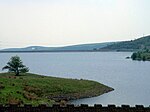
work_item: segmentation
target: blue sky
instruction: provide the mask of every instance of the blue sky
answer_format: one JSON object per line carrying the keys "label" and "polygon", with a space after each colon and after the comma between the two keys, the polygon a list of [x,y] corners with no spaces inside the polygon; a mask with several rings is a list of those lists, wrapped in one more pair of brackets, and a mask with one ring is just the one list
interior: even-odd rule
{"label": "blue sky", "polygon": [[59,46],[76,44],[85,43],[94,43],[110,41],[115,41],[135,39],[144,35],[150,35],[150,10],[149,3],[150,5],[150,0],[0,0],[0,48],[13,47],[23,47],[32,45],[55,46]]}

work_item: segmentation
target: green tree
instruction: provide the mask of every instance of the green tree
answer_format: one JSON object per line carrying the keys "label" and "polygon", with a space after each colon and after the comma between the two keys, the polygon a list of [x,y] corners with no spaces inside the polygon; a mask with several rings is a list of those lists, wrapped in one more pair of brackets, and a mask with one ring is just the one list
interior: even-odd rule
{"label": "green tree", "polygon": [[139,59],[143,58],[141,56],[142,52],[137,52],[137,58]]}
{"label": "green tree", "polygon": [[133,53],[131,57],[134,61],[137,57],[137,53]]}
{"label": "green tree", "polygon": [[7,65],[2,68],[2,70],[8,69],[9,72],[14,72],[16,76],[19,76],[20,73],[24,73],[29,72],[29,68],[24,65],[23,64],[23,63],[20,58],[19,56],[13,56],[13,58],[12,56],[10,60],[7,64]]}
{"label": "green tree", "polygon": [[142,60],[145,61],[146,59],[145,55],[144,57],[143,55]]}

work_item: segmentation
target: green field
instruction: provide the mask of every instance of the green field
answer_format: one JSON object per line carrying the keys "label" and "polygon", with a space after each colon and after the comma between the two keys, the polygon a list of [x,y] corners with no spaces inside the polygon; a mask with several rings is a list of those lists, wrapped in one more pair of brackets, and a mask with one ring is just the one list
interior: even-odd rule
{"label": "green field", "polygon": [[37,75],[29,73],[21,74],[19,75],[21,76],[16,76],[12,73],[0,73],[0,103],[3,104],[21,104],[19,105],[26,104],[30,104],[34,105],[43,104],[51,105],[55,103],[60,103],[62,100],[65,101],[82,98],[97,96],[108,92],[113,90],[113,89],[109,87],[94,81],[79,79],[81,80],[75,79],[69,79],[52,77]]}

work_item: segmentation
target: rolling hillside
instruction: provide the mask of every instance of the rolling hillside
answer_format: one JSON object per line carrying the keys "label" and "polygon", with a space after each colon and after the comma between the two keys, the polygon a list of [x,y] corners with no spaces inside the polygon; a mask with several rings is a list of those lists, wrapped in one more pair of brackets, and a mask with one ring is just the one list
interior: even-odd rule
{"label": "rolling hillside", "polygon": [[150,35],[148,36],[142,37],[137,39],[128,41],[114,42],[97,43],[89,44],[82,44],[69,46],[59,47],[51,47],[35,46],[31,46],[23,48],[12,48],[0,50],[2,51],[0,52],[5,51],[11,51],[9,52],[14,51],[12,52],[17,51],[55,51],[53,52],[62,51],[135,51],[147,48],[148,49],[150,49]]}
{"label": "rolling hillside", "polygon": [[99,49],[103,47],[105,47],[114,43],[115,42],[108,42],[104,43],[100,43],[86,44],[74,45],[70,46],[58,47],[50,47],[36,46],[31,46],[23,48],[14,48],[4,49],[0,51],[76,51],[80,50],[78,51],[86,50],[90,50]]}
{"label": "rolling hillside", "polygon": [[134,40],[128,41],[124,41],[112,44],[113,45],[109,45],[105,47],[101,48],[101,50],[107,51],[105,50],[110,51],[134,51],[138,50],[145,49],[145,48],[150,49],[150,35],[148,36],[142,37]]}

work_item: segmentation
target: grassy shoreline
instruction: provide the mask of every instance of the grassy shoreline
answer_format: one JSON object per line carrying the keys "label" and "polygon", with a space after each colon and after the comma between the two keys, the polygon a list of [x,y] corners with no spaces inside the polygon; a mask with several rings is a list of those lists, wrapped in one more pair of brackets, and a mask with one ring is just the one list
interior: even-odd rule
{"label": "grassy shoreline", "polygon": [[44,76],[28,73],[24,74],[19,74],[22,76],[17,76],[17,77],[12,73],[0,73],[0,103],[3,104],[21,104],[19,105],[26,104],[30,104],[34,105],[43,104],[51,105],[55,103],[59,103],[62,101],[66,101],[78,99],[82,98],[86,98],[91,97],[98,96],[111,91],[114,89],[112,88],[97,82],[89,80],[84,80],[60,78],[56,77]]}

